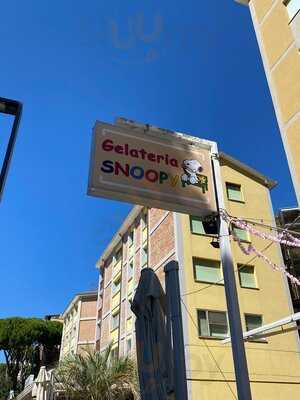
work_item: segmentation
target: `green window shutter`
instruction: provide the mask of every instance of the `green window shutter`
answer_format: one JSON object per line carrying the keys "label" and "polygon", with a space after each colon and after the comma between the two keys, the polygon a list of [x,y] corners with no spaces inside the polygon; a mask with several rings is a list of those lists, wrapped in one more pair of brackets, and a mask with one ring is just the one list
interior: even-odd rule
{"label": "green window shutter", "polygon": [[233,230],[236,236],[242,241],[246,242],[250,242],[250,238],[248,232],[242,229],[241,229],[234,227]]}
{"label": "green window shutter", "polygon": [[190,219],[191,228],[191,232],[195,234],[205,234],[205,233],[202,222],[199,217],[197,217],[191,216]]}
{"label": "green window shutter", "polygon": [[206,311],[202,310],[198,310],[198,320],[199,336],[210,336],[209,331],[207,318],[206,313]]}
{"label": "green window shutter", "polygon": [[240,282],[241,286],[247,288],[256,288],[257,286],[255,277],[254,268],[253,266],[244,266],[239,270],[239,274]]}
{"label": "green window shutter", "polygon": [[207,260],[195,259],[193,260],[194,264],[194,276],[196,281],[200,281],[214,283],[221,281],[222,279],[221,269],[220,262],[211,260]]}
{"label": "green window shutter", "polygon": [[228,328],[226,314],[225,312],[216,312],[208,311],[208,318],[209,322],[210,336],[214,337],[218,337],[223,338],[221,337],[226,337],[228,333]]}
{"label": "green window shutter", "polygon": [[227,196],[229,200],[242,201],[243,201],[241,189],[241,186],[239,185],[230,184],[226,184],[227,192]]}
{"label": "green window shutter", "polygon": [[246,314],[245,317],[246,327],[247,331],[258,328],[262,326],[262,316],[260,315],[256,315]]}

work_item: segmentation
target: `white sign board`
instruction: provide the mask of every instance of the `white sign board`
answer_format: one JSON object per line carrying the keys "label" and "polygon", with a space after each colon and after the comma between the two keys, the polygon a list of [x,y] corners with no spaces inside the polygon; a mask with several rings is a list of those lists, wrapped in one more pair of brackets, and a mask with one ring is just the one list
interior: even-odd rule
{"label": "white sign board", "polygon": [[170,133],[149,131],[145,131],[128,127],[97,122],[94,128],[88,189],[88,194],[93,196],[102,197],[158,208],[201,216],[206,216],[217,212],[211,157],[212,142],[204,141],[188,136]]}

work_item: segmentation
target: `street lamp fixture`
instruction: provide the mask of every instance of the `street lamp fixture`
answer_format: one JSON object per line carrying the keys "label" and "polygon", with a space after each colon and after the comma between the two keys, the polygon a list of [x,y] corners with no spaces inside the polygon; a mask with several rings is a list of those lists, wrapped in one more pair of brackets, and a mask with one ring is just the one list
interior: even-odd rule
{"label": "street lamp fixture", "polygon": [[18,101],[8,99],[0,97],[0,113],[14,116],[14,120],[11,132],[2,166],[0,176],[0,201],[1,201],[8,172],[13,152],[18,130],[21,118],[22,110],[22,104]]}

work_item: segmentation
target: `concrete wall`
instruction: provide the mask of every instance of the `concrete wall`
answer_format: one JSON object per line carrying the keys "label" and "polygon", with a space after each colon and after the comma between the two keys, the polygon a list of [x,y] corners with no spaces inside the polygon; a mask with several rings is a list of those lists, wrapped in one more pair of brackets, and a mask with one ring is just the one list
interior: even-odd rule
{"label": "concrete wall", "polygon": [[[181,214],[181,226],[183,231],[184,245],[184,267],[185,293],[182,293],[182,298],[189,311],[187,331],[186,351],[188,362],[188,369],[187,374],[191,387],[192,399],[232,399],[232,389],[235,393],[235,377],[230,344],[223,345],[219,339],[209,338],[200,338],[198,334],[197,309],[220,311],[226,311],[226,302],[223,284],[214,284],[195,282],[193,272],[193,257],[197,257],[215,260],[220,260],[220,250],[210,246],[211,238],[204,235],[191,235],[189,217]],[[247,357],[253,395],[255,400],[278,399],[285,399],[292,395],[296,396],[300,389],[300,359],[298,349],[298,340],[295,331],[266,338],[265,342],[250,342],[246,344]],[[258,314],[263,316],[263,323],[269,323],[287,316],[292,312],[290,308],[285,281],[280,272],[275,272],[262,261],[256,259],[249,263],[254,266],[258,285],[257,289],[241,288],[237,271],[236,278],[243,328],[246,332],[244,314]],[[267,188],[227,166],[222,166],[222,171],[225,196],[227,200],[225,182],[240,184],[244,195],[244,202],[226,201],[226,209],[230,214],[247,218],[260,218],[267,223],[271,223],[273,216]],[[243,254],[234,242],[232,246],[235,265],[248,263],[251,258]],[[279,247],[274,244],[265,254],[277,264],[281,262]],[[262,249],[266,244],[252,235],[251,241],[258,249]]]}
{"label": "concrete wall", "polygon": [[[174,257],[175,252],[174,247],[174,237],[173,214],[164,210],[154,209],[149,209],[147,226],[145,227],[140,215],[120,240],[115,252],[122,246],[123,257],[120,270],[116,275],[114,272],[116,266],[113,253],[104,265],[104,286],[101,316],[101,336],[98,344],[98,348],[102,349],[112,342],[118,345],[120,355],[127,354],[127,343],[130,338],[132,341],[132,350],[134,350],[134,318],[129,306],[129,300],[133,298],[134,292],[139,282],[141,271],[142,249],[146,244],[148,247],[148,266],[156,270],[157,274],[164,286],[164,276],[163,267],[165,263]],[[111,328],[111,320],[116,311],[120,311],[120,320],[119,327],[113,331]],[[120,292],[113,294],[111,290],[113,282],[121,273],[121,285]],[[132,279],[128,274],[129,265],[132,261],[134,266]],[[131,246],[127,235],[133,230],[134,232],[134,239]]]}
{"label": "concrete wall", "polygon": [[251,0],[249,4],[256,35],[265,69],[266,74],[274,105],[275,110],[285,149],[295,189],[299,204],[300,200],[300,159],[298,156],[300,148],[299,140],[300,134],[300,55],[299,51],[300,45],[296,32],[300,32],[300,14],[291,21],[287,11],[287,7],[283,4],[283,0]]}

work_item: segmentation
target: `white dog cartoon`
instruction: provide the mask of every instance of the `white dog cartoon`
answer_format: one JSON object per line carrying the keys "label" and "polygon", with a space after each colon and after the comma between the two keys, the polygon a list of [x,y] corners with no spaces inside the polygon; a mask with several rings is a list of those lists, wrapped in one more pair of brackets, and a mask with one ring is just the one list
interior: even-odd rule
{"label": "white dog cartoon", "polygon": [[197,173],[200,173],[203,169],[203,168],[199,161],[195,160],[184,160],[182,164],[182,169],[183,167],[184,173],[181,177],[182,182],[195,185],[195,184],[199,183],[199,179],[198,178]]}

